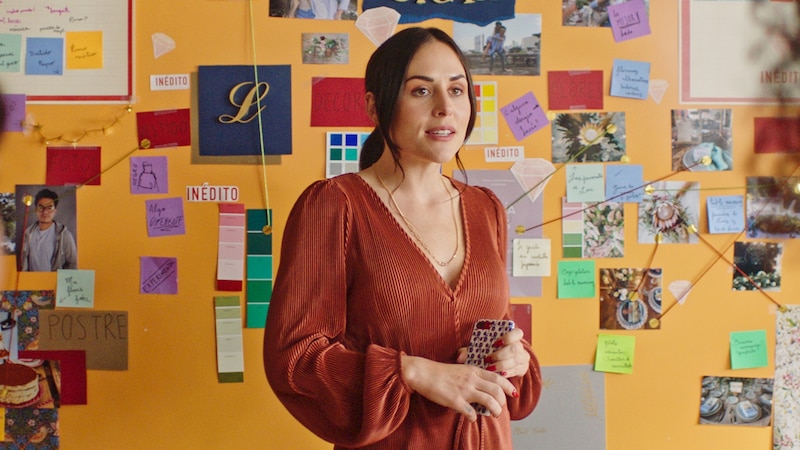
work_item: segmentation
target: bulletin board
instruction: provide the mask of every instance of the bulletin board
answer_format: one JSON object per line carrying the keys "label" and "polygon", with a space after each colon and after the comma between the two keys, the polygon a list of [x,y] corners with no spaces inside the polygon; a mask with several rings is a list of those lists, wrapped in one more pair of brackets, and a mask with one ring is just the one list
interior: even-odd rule
{"label": "bulletin board", "polygon": [[4,20],[0,21],[0,39],[3,51],[0,55],[0,66],[5,92],[25,94],[29,102],[60,102],[71,101],[98,102],[103,101],[128,102],[133,94],[133,22],[133,0],[72,0],[56,4],[44,1],[8,0],[2,3]]}
{"label": "bulletin board", "polygon": [[[86,405],[63,405],[57,412],[61,448],[213,448],[328,449],[332,447],[302,427],[277,400],[264,377],[262,355],[263,329],[246,327],[245,291],[217,291],[220,213],[217,201],[186,201],[186,191],[201,193],[236,187],[236,202],[251,210],[272,210],[272,255],[279,255],[286,219],[295,200],[308,185],[347,161],[326,161],[326,140],[335,135],[360,137],[369,127],[310,126],[315,79],[360,78],[375,44],[350,21],[325,21],[269,17],[269,0],[138,2],[132,16],[136,96],[130,104],[92,103],[85,106],[27,103],[26,112],[38,126],[0,137],[0,193],[13,192],[16,185],[42,185],[47,181],[47,146],[101,147],[101,184],[78,185],[74,188],[79,269],[94,270],[94,310],[117,317],[115,332],[124,330],[127,341],[126,370],[86,370]],[[772,449],[772,426],[701,425],[699,412],[705,377],[772,378],[775,374],[776,319],[782,306],[798,302],[799,240],[709,232],[706,206],[709,196],[747,195],[747,177],[797,175],[798,153],[756,153],[756,118],[798,117],[793,105],[725,104],[733,137],[730,147],[732,170],[705,172],[675,170],[674,110],[719,108],[717,104],[686,105],[680,102],[680,9],[676,1],[649,1],[650,34],[617,43],[608,27],[566,27],[562,0],[516,1],[515,13],[541,15],[540,75],[476,74],[475,80],[495,89],[497,112],[531,93],[549,113],[548,75],[553,72],[600,73],[603,87],[601,112],[623,112],[627,162],[601,163],[607,168],[641,164],[643,180],[698,184],[691,191],[701,205],[697,219],[698,239],[692,243],[639,242],[636,203],[622,204],[624,257],[562,257],[568,174],[564,163],[552,162],[555,171],[540,194],[541,217],[514,219],[530,236],[551,241],[551,275],[538,277],[535,294],[515,295],[511,300],[530,320],[528,336],[547,376],[541,407],[530,418],[511,424],[517,448],[528,449],[535,438],[554,430],[593,440],[593,448],[617,450],[707,448]],[[198,66],[249,65],[291,65],[292,154],[244,164],[193,164],[196,130],[192,130],[192,145],[144,147],[137,129],[137,114],[196,108],[196,93],[191,89],[163,89],[151,79],[195,80]],[[692,287],[682,303],[665,288],[659,325],[633,329],[602,329],[601,269],[661,269],[662,287],[682,280]],[[526,160],[553,158],[553,123],[519,140],[500,113],[491,143],[469,144],[460,152],[464,165],[470,171],[499,171],[509,181],[514,162],[500,157],[523,153]],[[780,290],[733,290],[735,242],[766,242],[782,244]],[[242,373],[237,382],[220,382],[216,335],[226,307],[241,306]],[[650,62],[649,75],[663,90],[663,96],[636,99],[609,95],[615,60]],[[349,36],[349,58],[346,64],[303,64],[303,33]],[[601,334],[636,341],[630,374],[593,371]],[[14,255],[0,256],[0,289],[8,291],[56,290],[58,278],[50,272],[16,272]],[[734,369],[731,363],[731,333],[763,330],[768,350],[765,366]],[[184,234],[148,235],[148,203],[173,198],[183,198]],[[559,295],[559,264],[578,261],[592,265],[595,295],[566,298]],[[176,274],[176,293],[142,292],[141,260],[161,261]],[[164,158],[167,168],[157,193],[132,192],[131,171],[144,167],[144,159]],[[554,421],[550,408],[564,406],[575,421]],[[421,23],[454,32],[454,22],[435,18]],[[172,49],[155,57],[153,41],[171,40]],[[24,84],[9,86],[4,73],[2,90],[17,94]],[[457,175],[458,168],[453,163],[442,168],[446,175]],[[81,96],[94,96],[95,89],[78,87]],[[72,89],[52,94],[71,95]]]}

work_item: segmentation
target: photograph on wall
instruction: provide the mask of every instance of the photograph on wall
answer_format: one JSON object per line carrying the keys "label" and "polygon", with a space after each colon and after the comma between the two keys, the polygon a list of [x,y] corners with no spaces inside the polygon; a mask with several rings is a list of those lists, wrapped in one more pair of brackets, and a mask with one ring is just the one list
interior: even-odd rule
{"label": "photograph on wall", "polygon": [[732,289],[736,291],[751,290],[780,291],[781,283],[781,263],[783,247],[783,243],[761,242],[735,242],[733,260],[735,267],[733,275]]}
{"label": "photograph on wall", "polygon": [[[631,0],[562,0],[562,25],[574,27],[611,27],[608,10],[608,6],[623,3]],[[644,0],[645,5],[649,7],[649,0]]]}
{"label": "photograph on wall", "polygon": [[269,0],[269,13],[270,17],[278,17],[308,19],[335,20],[355,20],[357,17],[357,4],[356,0]]}
{"label": "photograph on wall", "polygon": [[15,196],[14,192],[8,193],[0,193],[0,210],[2,213],[0,220],[0,255],[11,255],[15,254],[16,246],[16,219]]}
{"label": "photograph on wall", "polygon": [[[17,264],[20,271],[30,271],[47,272],[62,269],[77,269],[77,247],[76,204],[75,186],[17,185],[15,204],[17,215],[16,220]],[[26,199],[30,201],[30,205],[26,205]]]}
{"label": "photograph on wall", "polygon": [[626,155],[625,122],[625,112],[582,112],[578,113],[558,113],[552,124],[552,163],[579,162],[603,162],[620,161],[622,157]]}
{"label": "photograph on wall", "polygon": [[0,291],[0,334],[3,345],[10,353],[9,358],[17,360],[17,351],[34,350],[39,349],[40,324],[40,310],[51,310],[55,308],[55,290],[26,290],[22,291]]}
{"label": "photograph on wall", "polygon": [[771,424],[772,414],[773,378],[755,378],[704,376],[702,380],[699,413],[699,424],[724,425],[759,426],[765,427]]}
{"label": "photograph on wall", "polygon": [[800,237],[800,191],[796,188],[800,182],[800,177],[762,177],[747,177],[747,191],[746,210],[747,238],[770,238],[783,239]]}
{"label": "photograph on wall", "polygon": [[732,109],[687,109],[685,110],[673,110],[671,117],[672,141],[672,171],[686,170],[691,171],[729,171],[733,169],[732,138]]}
{"label": "photograph on wall", "polygon": [[617,329],[635,330],[652,329],[660,329],[660,318],[662,311],[662,268],[600,268],[600,329],[610,330]]}
{"label": "photograph on wall", "polygon": [[643,200],[639,203],[638,214],[638,243],[655,243],[658,236],[660,236],[660,243],[698,243],[698,236],[690,230],[690,226],[698,223],[700,203],[699,184],[695,182],[669,181],[663,181],[648,185]]}
{"label": "photograph on wall", "polygon": [[770,399],[774,405],[773,444],[773,449],[780,450],[789,450],[796,446],[799,442],[795,440],[800,434],[800,417],[797,413],[797,400],[800,396],[800,338],[800,305],[786,305],[786,308],[779,309],[776,313],[775,342],[775,348],[774,397]]}
{"label": "photograph on wall", "polygon": [[485,26],[480,26],[468,23],[453,22],[453,37],[467,59],[468,67],[472,75],[507,75],[536,76],[540,75],[541,62],[540,57],[542,32],[541,32],[541,14],[517,14],[514,18],[494,22]]}
{"label": "photograph on wall", "polygon": [[562,226],[563,258],[618,258],[624,256],[624,204],[619,202],[604,202],[595,204],[580,202],[567,202],[565,197],[562,204]]}
{"label": "photograph on wall", "polygon": [[302,58],[303,64],[348,64],[349,60],[349,35],[346,33],[332,33],[328,34],[312,33],[302,33]]}

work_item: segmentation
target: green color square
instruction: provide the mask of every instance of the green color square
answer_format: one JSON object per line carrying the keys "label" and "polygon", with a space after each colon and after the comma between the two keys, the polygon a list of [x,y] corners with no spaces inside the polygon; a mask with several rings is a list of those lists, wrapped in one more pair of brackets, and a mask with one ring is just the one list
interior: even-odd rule
{"label": "green color square", "polygon": [[582,256],[582,248],[580,247],[564,247],[563,250],[563,257],[566,258],[581,258]]}
{"label": "green color square", "polygon": [[349,161],[357,161],[358,159],[358,149],[356,148],[346,148],[346,160]]}
{"label": "green color square", "polygon": [[341,161],[343,157],[343,154],[342,149],[337,147],[335,148],[331,147],[333,148],[330,148],[330,160],[333,161]]}
{"label": "green color square", "polygon": [[269,307],[269,303],[263,303],[259,304],[247,304],[247,313],[246,328],[264,328]]}
{"label": "green color square", "polygon": [[247,225],[247,231],[261,231],[263,228],[268,223],[267,218],[267,211],[269,214],[270,219],[269,223],[271,223],[272,214],[270,209],[269,211],[262,209],[246,209]]}
{"label": "green color square", "polygon": [[272,255],[272,235],[266,235],[262,233],[247,233],[247,255]]}
{"label": "green color square", "polygon": [[563,234],[563,246],[581,246],[583,237],[581,234]]}
{"label": "green color square", "polygon": [[273,287],[272,281],[264,280],[247,280],[246,302],[249,303],[259,302],[264,303],[270,301]]}
{"label": "green color square", "polygon": [[247,255],[247,279],[263,279],[270,280],[273,278],[272,273],[273,266],[272,261],[272,256],[270,255],[263,256],[253,255]]}

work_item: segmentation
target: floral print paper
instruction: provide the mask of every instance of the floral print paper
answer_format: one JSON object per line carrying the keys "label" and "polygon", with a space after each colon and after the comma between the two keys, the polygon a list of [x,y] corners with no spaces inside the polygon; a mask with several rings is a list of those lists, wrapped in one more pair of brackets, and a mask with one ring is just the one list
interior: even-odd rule
{"label": "floral print paper", "polygon": [[776,320],[776,347],[773,401],[774,411],[773,450],[793,450],[800,449],[800,305],[791,305],[778,312]]}

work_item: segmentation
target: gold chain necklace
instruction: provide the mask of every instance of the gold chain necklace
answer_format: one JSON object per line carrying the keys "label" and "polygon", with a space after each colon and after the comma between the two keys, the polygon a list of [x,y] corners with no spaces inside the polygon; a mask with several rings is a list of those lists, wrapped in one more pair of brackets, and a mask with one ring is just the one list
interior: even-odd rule
{"label": "gold chain necklace", "polygon": [[379,182],[388,194],[391,203],[414,238],[427,253],[439,266],[444,267],[448,265],[454,260],[458,253],[460,246],[456,213],[456,209],[453,197],[445,184],[444,177],[441,177],[442,184],[450,199],[453,222],[456,233],[456,247],[451,257],[446,261],[440,261],[431,251],[424,241],[420,237],[415,227],[405,215],[400,208],[395,199],[392,191],[390,191],[382,179],[375,170],[374,172]]}

